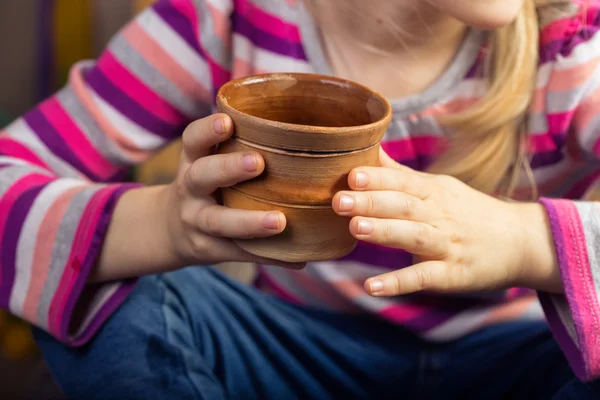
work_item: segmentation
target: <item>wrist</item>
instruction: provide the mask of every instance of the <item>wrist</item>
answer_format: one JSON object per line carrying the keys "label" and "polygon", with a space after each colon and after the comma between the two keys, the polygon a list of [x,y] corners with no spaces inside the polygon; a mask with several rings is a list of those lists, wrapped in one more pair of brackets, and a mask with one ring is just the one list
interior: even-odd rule
{"label": "wrist", "polygon": [[129,278],[171,270],[182,266],[174,253],[168,227],[168,197],[166,193],[166,186],[154,186],[132,189],[122,195],[115,208],[104,241],[98,264],[89,278],[92,281],[105,281]]}
{"label": "wrist", "polygon": [[510,205],[517,219],[516,225],[518,229],[516,248],[520,257],[520,269],[521,273],[518,282],[518,286],[549,292],[562,293],[563,289],[552,233],[547,213],[543,205],[538,203],[515,203]]}

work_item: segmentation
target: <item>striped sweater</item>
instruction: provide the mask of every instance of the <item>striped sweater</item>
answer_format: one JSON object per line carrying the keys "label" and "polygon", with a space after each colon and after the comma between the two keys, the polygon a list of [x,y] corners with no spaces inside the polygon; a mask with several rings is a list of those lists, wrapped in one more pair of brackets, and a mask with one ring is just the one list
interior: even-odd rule
{"label": "striped sweater", "polygon": [[[143,161],[181,133],[185,125],[214,111],[214,94],[228,80],[250,74],[281,71],[331,73],[313,21],[299,0],[160,0],[120,32],[97,61],[75,64],[66,87],[0,132],[0,306],[46,330],[68,345],[85,344],[136,284],[134,280],[91,285],[85,282],[96,260],[116,202],[131,186],[119,182],[127,167]],[[600,378],[600,249],[600,205],[579,200],[600,187],[600,119],[593,110],[600,99],[600,3],[590,0],[579,15],[555,21],[543,30],[535,96],[529,116],[529,141],[535,177],[549,214],[566,295],[549,295],[516,288],[499,293],[453,296],[422,293],[394,298],[372,298],[365,294],[361,286],[366,277],[411,265],[411,256],[403,252],[361,243],[351,255],[339,261],[311,264],[302,272],[263,267],[256,285],[263,290],[299,304],[354,313],[372,313],[435,341],[451,340],[490,324],[511,320],[547,318],[553,332],[580,379]],[[485,32],[471,31],[450,66],[436,82],[419,95],[393,100],[394,119],[384,139],[384,147],[395,160],[417,169],[424,169],[436,155],[435,150],[446,133],[435,121],[438,116],[463,110],[485,94],[486,86],[480,69]]]}

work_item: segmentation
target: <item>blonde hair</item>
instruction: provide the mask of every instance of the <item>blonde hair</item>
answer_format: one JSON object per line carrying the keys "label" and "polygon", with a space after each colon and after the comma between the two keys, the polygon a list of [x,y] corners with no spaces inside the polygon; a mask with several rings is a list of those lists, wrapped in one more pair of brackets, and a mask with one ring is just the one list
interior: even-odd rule
{"label": "blonde hair", "polygon": [[430,171],[454,176],[473,187],[488,193],[494,192],[508,196],[512,195],[524,172],[527,174],[532,187],[533,197],[537,197],[537,192],[529,164],[526,139],[527,127],[527,114],[534,95],[536,76],[539,59],[538,51],[540,31],[544,25],[564,15],[572,15],[577,9],[572,1],[558,0],[526,0],[516,19],[512,23],[491,32],[488,55],[485,64],[485,75],[488,81],[488,87],[486,95],[474,105],[462,112],[440,118],[440,124],[454,132],[439,159],[431,166]]}
{"label": "blonde hair", "polygon": [[[487,92],[480,100],[466,110],[439,118],[440,125],[452,131],[446,147],[436,162],[429,168],[430,172],[451,175],[484,192],[511,196],[524,173],[528,176],[531,187],[532,197],[537,197],[537,191],[529,163],[526,140],[527,126],[527,114],[533,98],[539,57],[538,51],[540,30],[547,24],[559,18],[575,14],[578,8],[572,0],[525,0],[515,20],[508,25],[490,32],[487,55],[484,62],[484,76],[487,80]],[[394,35],[401,42],[409,33],[396,28]],[[311,3],[317,0],[305,0],[314,17],[320,19]],[[365,16],[368,9],[347,10]],[[386,54],[371,46],[362,46],[371,51]]]}

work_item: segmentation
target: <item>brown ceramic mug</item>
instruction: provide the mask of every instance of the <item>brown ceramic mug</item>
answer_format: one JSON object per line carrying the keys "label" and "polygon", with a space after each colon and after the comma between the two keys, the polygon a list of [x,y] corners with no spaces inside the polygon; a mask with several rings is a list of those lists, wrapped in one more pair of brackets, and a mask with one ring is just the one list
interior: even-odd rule
{"label": "brown ceramic mug", "polygon": [[332,197],[338,191],[347,189],[347,174],[355,167],[377,165],[379,144],[391,119],[391,106],[384,97],[365,87],[350,81],[323,75],[279,73],[243,78],[229,82],[222,87],[217,96],[217,109],[233,118],[235,135],[219,147],[219,153],[242,151],[257,151],[265,159],[265,172],[258,177],[222,191],[224,205],[233,208],[255,210],[281,210],[287,217],[287,226],[283,233],[273,237],[235,241],[239,246],[256,255],[292,262],[331,260],[345,256],[353,250],[357,241],[349,234],[348,219],[335,214],[331,206]]}

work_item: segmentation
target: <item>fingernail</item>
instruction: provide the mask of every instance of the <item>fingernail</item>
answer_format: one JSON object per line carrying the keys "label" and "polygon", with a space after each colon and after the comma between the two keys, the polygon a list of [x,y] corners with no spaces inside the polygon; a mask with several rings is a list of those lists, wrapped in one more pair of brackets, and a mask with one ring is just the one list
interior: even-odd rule
{"label": "fingernail", "polygon": [[384,285],[382,281],[378,279],[373,279],[375,280],[370,280],[369,283],[370,292],[373,293],[381,292],[384,288]]}
{"label": "fingernail", "polygon": [[220,135],[226,133],[229,127],[229,123],[230,123],[228,118],[218,118],[218,119],[214,121],[214,126],[213,124],[214,130],[215,132]]}
{"label": "fingernail", "polygon": [[354,208],[355,202],[353,197],[346,195],[342,195],[341,197],[340,195],[339,207],[340,211],[344,211],[345,212],[350,211]]}
{"label": "fingernail", "polygon": [[263,226],[267,229],[277,230],[280,228],[280,224],[279,215],[278,213],[268,213],[263,219]]}
{"label": "fingernail", "polygon": [[374,229],[374,226],[372,222],[368,220],[360,220],[358,223],[358,234],[361,235],[368,235],[372,233]]}
{"label": "fingernail", "polygon": [[257,167],[257,162],[256,157],[253,153],[249,155],[245,155],[242,159],[242,164],[244,169],[248,172],[252,172],[256,171]]}
{"label": "fingernail", "polygon": [[356,187],[361,188],[367,186],[369,182],[369,178],[367,174],[359,171],[360,172],[356,172],[355,177],[355,181]]}

